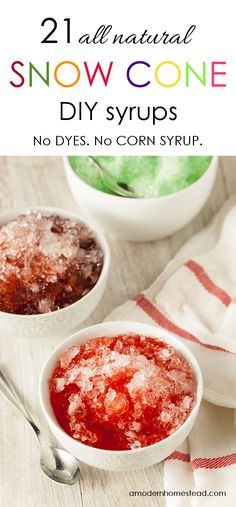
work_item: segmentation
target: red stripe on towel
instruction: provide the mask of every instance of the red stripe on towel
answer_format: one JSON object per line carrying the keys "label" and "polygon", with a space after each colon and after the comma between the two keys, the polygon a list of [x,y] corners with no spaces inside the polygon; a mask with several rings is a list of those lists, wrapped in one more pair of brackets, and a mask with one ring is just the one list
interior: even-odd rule
{"label": "red stripe on towel", "polygon": [[[219,457],[207,458],[196,458],[191,461],[192,468],[195,469],[203,468],[206,469],[217,469],[227,467],[236,464],[236,453]],[[174,451],[171,455],[167,457],[165,461],[170,460],[176,460],[184,462],[190,462],[190,454],[184,453],[178,451]]]}
{"label": "red stripe on towel", "polygon": [[224,348],[218,346],[207,344],[201,341],[195,336],[184,329],[176,325],[167,318],[158,310],[156,306],[154,306],[152,302],[145,297],[144,294],[140,293],[132,298],[141,309],[159,325],[164,328],[180,337],[190,341],[198,344],[206,348],[211,350],[223,352],[232,353],[232,352]]}
{"label": "red stripe on towel", "polygon": [[186,453],[183,453],[179,451],[174,451],[171,455],[167,457],[165,461],[172,459],[173,459],[185,462],[190,462],[190,455]]}
{"label": "red stripe on towel", "polygon": [[227,307],[230,305],[231,301],[231,297],[222,289],[215,284],[210,278],[207,274],[203,267],[194,261],[193,260],[189,260],[189,261],[185,263],[185,267],[187,267],[196,277],[201,284],[210,294],[214,296],[219,300]]}
{"label": "red stripe on towel", "polygon": [[192,460],[192,465],[193,469],[203,468],[210,469],[217,469],[222,468],[236,464],[236,453],[219,457],[209,458],[196,458]]}

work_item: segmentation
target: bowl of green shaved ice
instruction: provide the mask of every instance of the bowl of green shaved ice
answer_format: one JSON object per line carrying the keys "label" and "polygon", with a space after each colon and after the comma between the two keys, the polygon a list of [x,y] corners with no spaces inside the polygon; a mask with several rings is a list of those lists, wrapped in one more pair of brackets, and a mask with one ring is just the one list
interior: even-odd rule
{"label": "bowl of green shaved ice", "polygon": [[[119,238],[134,241],[152,241],[172,234],[183,227],[196,216],[206,201],[212,188],[215,179],[217,168],[217,157],[201,156],[178,157],[174,156],[162,157],[153,156],[145,157],[134,156],[130,157],[102,156],[91,157],[72,156],[64,159],[65,169],[68,182],[74,196],[82,211],[98,225],[108,232]],[[134,190],[136,198],[122,197],[113,193],[97,170],[93,159],[118,181],[130,187]]]}
{"label": "bowl of green shaved ice", "polygon": [[[152,156],[146,157],[126,157],[104,156],[92,157],[111,174],[115,179],[129,185],[134,191],[137,198],[150,198],[164,196],[177,192],[191,185],[201,177],[210,165],[212,158],[211,156],[199,157],[195,156],[189,157],[156,157]],[[102,178],[97,171],[92,161],[89,157],[70,156],[68,161],[75,173],[89,185],[103,192],[112,194],[113,193],[105,184]]]}

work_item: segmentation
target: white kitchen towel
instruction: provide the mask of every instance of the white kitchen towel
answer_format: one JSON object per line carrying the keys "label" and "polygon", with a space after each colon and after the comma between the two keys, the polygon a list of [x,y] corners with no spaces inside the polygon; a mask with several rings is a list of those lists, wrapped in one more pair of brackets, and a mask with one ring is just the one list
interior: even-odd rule
{"label": "white kitchen towel", "polygon": [[202,402],[198,419],[187,441],[165,461],[165,493],[167,505],[178,507],[207,506],[236,506],[236,430],[235,423],[236,393],[236,197],[232,197],[207,227],[188,241],[149,289],[135,296],[123,305],[116,309],[108,316],[106,320],[131,320],[151,323],[160,327],[160,336],[164,331],[174,334],[190,348],[199,362],[204,377],[204,397],[206,401]]}

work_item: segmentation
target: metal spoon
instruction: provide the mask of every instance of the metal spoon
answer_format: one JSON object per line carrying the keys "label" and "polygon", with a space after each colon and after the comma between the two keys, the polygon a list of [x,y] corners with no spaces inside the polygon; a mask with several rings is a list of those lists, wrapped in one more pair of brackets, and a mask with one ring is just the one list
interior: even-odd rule
{"label": "metal spoon", "polygon": [[88,158],[92,161],[97,171],[102,178],[103,181],[107,188],[113,192],[115,194],[120,196],[125,197],[135,198],[136,196],[134,190],[127,184],[123,182],[117,181],[113,175],[111,174],[102,166],[99,163],[94,157],[90,156]]}
{"label": "metal spoon", "polygon": [[28,422],[35,433],[40,444],[40,464],[43,471],[49,478],[58,483],[66,485],[73,485],[79,480],[80,470],[78,460],[68,452],[62,449],[53,446],[49,443],[42,440],[40,431],[27,410],[26,409],[11,383],[0,368],[0,394],[9,402],[18,409]]}

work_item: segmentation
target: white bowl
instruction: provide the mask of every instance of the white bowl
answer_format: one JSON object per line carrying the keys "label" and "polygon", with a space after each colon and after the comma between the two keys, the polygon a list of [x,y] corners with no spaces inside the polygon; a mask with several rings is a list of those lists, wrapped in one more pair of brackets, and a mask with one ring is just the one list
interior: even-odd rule
{"label": "white bowl", "polygon": [[[53,336],[64,337],[76,331],[78,325],[90,315],[100,301],[104,291],[108,275],[110,263],[110,251],[107,242],[102,234],[88,221],[76,214],[64,210],[60,208],[48,207],[35,207],[31,209],[58,215],[61,217],[77,220],[86,225],[94,234],[104,254],[104,264],[99,278],[96,284],[89,293],[81,299],[65,308],[49,313],[34,315],[21,315],[8,313],[0,311],[0,320],[1,332],[10,337],[18,336],[27,337],[46,337]],[[0,214],[0,226],[5,224],[14,219],[22,213],[26,212],[29,208],[8,211]]]}
{"label": "white bowl", "polygon": [[[107,322],[92,326],[80,331],[67,339],[58,346],[49,357],[42,371],[40,379],[39,393],[41,406],[47,421],[54,435],[63,447],[80,460],[92,466],[106,470],[122,471],[129,470],[133,470],[147,467],[159,462],[169,455],[183,442],[190,432],[197,416],[202,396],[203,387],[201,371],[195,358],[191,352],[178,340],[170,335],[160,336],[160,331],[155,327],[147,324],[119,321],[121,322]],[[132,450],[118,451],[112,451],[100,449],[88,446],[77,441],[71,437],[62,429],[57,421],[50,403],[50,398],[48,382],[52,374],[57,362],[64,351],[69,347],[75,344],[82,344],[92,338],[103,336],[115,336],[118,334],[136,332],[140,334],[155,338],[160,338],[171,345],[185,357],[190,364],[195,376],[197,389],[195,406],[183,425],[167,438],[155,444],[142,448]]]}
{"label": "white bowl", "polygon": [[153,241],[165,237],[174,233],[183,227],[194,218],[206,202],[212,188],[215,179],[217,168],[217,158],[214,157],[205,173],[195,183],[180,191],[170,195],[153,198],[137,198],[139,199],[126,198],[108,194],[94,188],[86,183],[74,172],[69,163],[68,158],[64,158],[64,163],[65,171],[70,188],[79,206],[84,213],[104,230],[121,239],[132,241]]}

